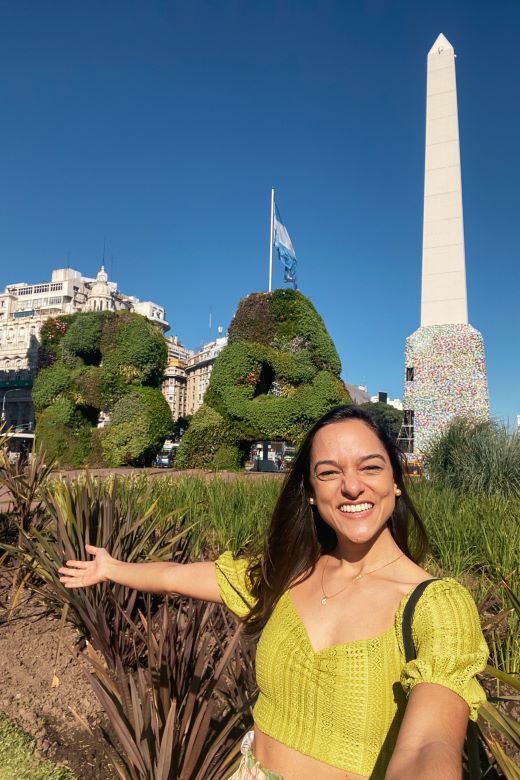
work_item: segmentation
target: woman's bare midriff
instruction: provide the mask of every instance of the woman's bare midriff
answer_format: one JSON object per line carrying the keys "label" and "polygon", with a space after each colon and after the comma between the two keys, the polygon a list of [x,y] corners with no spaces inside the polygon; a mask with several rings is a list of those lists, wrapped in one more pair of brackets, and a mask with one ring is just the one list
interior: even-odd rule
{"label": "woman's bare midriff", "polygon": [[367,776],[349,772],[331,766],[299,752],[281,743],[262,732],[259,728],[255,726],[255,734],[253,748],[253,752],[257,761],[264,767],[281,775],[286,780],[368,780]]}

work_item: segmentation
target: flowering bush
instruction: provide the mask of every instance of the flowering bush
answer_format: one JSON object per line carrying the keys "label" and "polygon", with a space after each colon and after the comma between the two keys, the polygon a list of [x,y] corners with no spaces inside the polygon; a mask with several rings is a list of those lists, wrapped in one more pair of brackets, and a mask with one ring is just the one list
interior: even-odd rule
{"label": "flowering bush", "polygon": [[238,383],[241,384],[248,384],[252,386],[256,386],[259,376],[255,371],[250,371],[244,375],[240,375]]}
{"label": "flowering bush", "polygon": [[63,337],[67,330],[67,324],[62,318],[49,318],[42,328],[42,337],[45,337],[50,342],[59,340]]}

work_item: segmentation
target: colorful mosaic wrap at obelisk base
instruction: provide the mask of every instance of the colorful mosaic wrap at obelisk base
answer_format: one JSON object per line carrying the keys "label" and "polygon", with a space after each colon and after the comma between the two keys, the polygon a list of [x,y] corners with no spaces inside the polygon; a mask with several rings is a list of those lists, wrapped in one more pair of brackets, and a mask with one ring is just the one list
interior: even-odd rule
{"label": "colorful mosaic wrap at obelisk base", "polygon": [[415,431],[414,452],[424,451],[430,438],[441,431],[454,416],[470,416],[474,418],[487,418],[489,414],[488,390],[483,338],[481,334],[469,324],[450,324],[422,327],[413,333],[406,341],[405,364],[407,369],[413,369],[414,380],[407,381],[405,372],[405,409],[413,410]]}

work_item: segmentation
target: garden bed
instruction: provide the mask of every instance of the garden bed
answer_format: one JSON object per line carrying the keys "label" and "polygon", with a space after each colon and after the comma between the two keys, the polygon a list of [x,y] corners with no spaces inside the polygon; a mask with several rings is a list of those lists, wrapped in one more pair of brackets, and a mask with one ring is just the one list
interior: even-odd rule
{"label": "garden bed", "polygon": [[[79,723],[75,713],[93,728],[100,723],[107,727],[107,720],[82,671],[77,659],[79,633],[68,625],[64,628],[61,649],[56,666],[56,674],[60,682],[58,687],[51,687],[53,678],[59,631],[59,621],[48,614],[34,593],[24,598],[13,618],[6,623],[4,613],[0,618],[0,677],[2,683],[0,694],[0,710],[16,725],[34,738],[37,757],[47,758],[70,768],[78,780],[111,780],[115,777],[101,739],[90,735]],[[18,780],[14,775],[10,780]]]}

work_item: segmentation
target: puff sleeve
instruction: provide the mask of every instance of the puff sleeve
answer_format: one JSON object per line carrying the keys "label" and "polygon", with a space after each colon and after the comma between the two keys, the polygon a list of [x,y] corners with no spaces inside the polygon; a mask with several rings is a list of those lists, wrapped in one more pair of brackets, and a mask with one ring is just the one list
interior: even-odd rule
{"label": "puff sleeve", "polygon": [[401,684],[407,696],[416,684],[424,682],[434,683],[445,686],[463,698],[469,706],[471,719],[476,720],[479,706],[486,700],[484,691],[474,676],[483,670],[487,662],[489,652],[481,630],[477,609],[469,592],[455,580],[448,578],[431,584],[418,601],[413,618],[412,631],[417,657],[405,665],[401,675]]}
{"label": "puff sleeve", "polygon": [[250,562],[248,559],[235,559],[230,551],[225,552],[215,561],[217,581],[221,597],[224,603],[237,617],[242,618],[246,617],[254,603],[254,600],[251,595],[247,574],[247,569]]}

